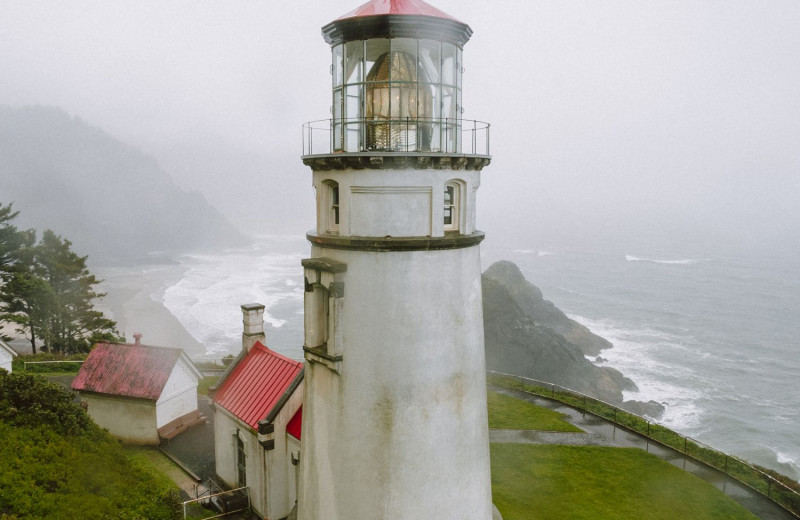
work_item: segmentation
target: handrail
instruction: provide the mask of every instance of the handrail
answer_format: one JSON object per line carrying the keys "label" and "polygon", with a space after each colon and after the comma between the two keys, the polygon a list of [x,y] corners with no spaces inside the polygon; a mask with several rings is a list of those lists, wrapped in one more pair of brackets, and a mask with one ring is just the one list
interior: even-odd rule
{"label": "handrail", "polygon": [[475,120],[438,118],[408,118],[372,118],[328,119],[305,122],[302,127],[302,155],[307,156],[339,153],[388,152],[438,154],[454,154],[490,156],[489,123]]}
{"label": "handrail", "polygon": [[[690,437],[686,436],[611,404],[574,390],[551,383],[521,376],[492,371],[488,371],[490,381],[500,386],[517,389],[536,395],[556,400],[583,411],[596,415],[660,444],[673,449],[696,461],[716,469],[766,497],[794,516],[800,519],[800,483],[795,484],[797,488],[791,487],[774,476],[778,475],[790,483],[794,481],[790,478],[772,470],[764,470],[732,455],[726,454]],[[520,387],[507,386],[501,382],[510,379]]]}

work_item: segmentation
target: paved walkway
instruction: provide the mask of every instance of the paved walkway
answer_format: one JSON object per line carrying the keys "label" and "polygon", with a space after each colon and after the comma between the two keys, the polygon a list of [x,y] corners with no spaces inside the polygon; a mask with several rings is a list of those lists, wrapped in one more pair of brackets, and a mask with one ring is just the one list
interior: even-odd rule
{"label": "paved walkway", "polygon": [[699,463],[677,451],[653,442],[645,437],[623,429],[608,421],[589,413],[584,413],[557,401],[519,391],[491,386],[491,390],[518,398],[559,412],[567,416],[567,421],[586,433],[546,432],[523,430],[490,430],[490,442],[499,443],[517,443],[630,447],[640,448],[711,483],[762,520],[797,520],[797,518],[764,496],[723,473],[706,465]]}

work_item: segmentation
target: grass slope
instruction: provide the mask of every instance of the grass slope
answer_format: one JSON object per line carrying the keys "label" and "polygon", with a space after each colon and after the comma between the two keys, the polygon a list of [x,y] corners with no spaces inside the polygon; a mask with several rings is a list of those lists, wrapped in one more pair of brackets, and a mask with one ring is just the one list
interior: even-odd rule
{"label": "grass slope", "polygon": [[579,428],[565,421],[566,415],[504,394],[490,391],[488,396],[489,429],[510,429],[567,432],[583,432]]}
{"label": "grass slope", "polygon": [[493,499],[505,520],[563,519],[578,520],[630,520],[634,519],[663,520],[685,519],[700,520],[752,520],[756,517],[708,483],[671,465],[656,457],[638,449],[585,446],[567,446],[508,444],[491,444],[491,458]]}

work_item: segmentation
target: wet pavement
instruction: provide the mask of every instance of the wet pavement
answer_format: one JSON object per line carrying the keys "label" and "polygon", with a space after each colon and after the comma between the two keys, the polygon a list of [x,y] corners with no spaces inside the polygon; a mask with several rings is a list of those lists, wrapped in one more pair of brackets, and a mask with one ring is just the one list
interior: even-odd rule
{"label": "wet pavement", "polygon": [[206,423],[192,427],[169,440],[164,440],[159,447],[165,452],[176,459],[204,482],[214,478],[215,474],[214,431],[213,417],[208,398],[204,396],[198,396],[198,410],[207,418]]}
{"label": "wet pavement", "polygon": [[763,495],[721,472],[694,460],[675,450],[656,443],[643,436],[621,428],[612,423],[594,415],[576,410],[560,402],[520,391],[491,386],[490,389],[564,414],[568,422],[582,429],[585,433],[544,432],[523,430],[490,430],[490,442],[501,443],[518,443],[631,447],[642,449],[712,484],[762,520],[798,520],[795,516],[782,508]]}

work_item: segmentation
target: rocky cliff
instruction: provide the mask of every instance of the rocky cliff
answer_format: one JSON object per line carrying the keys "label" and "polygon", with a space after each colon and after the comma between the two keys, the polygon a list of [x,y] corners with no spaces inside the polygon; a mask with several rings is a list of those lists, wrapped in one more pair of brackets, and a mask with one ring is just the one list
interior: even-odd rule
{"label": "rocky cliff", "polygon": [[[622,390],[637,388],[634,383],[615,369],[595,366],[585,356],[596,356],[602,349],[613,347],[610,343],[568,317],[551,302],[544,299],[541,291],[524,277],[516,264],[502,260],[490,266],[482,275],[486,357],[488,370],[523,376],[554,383],[618,405],[623,403]],[[622,406],[636,413],[658,416],[663,412],[663,406],[655,402],[645,403],[629,401]]]}

